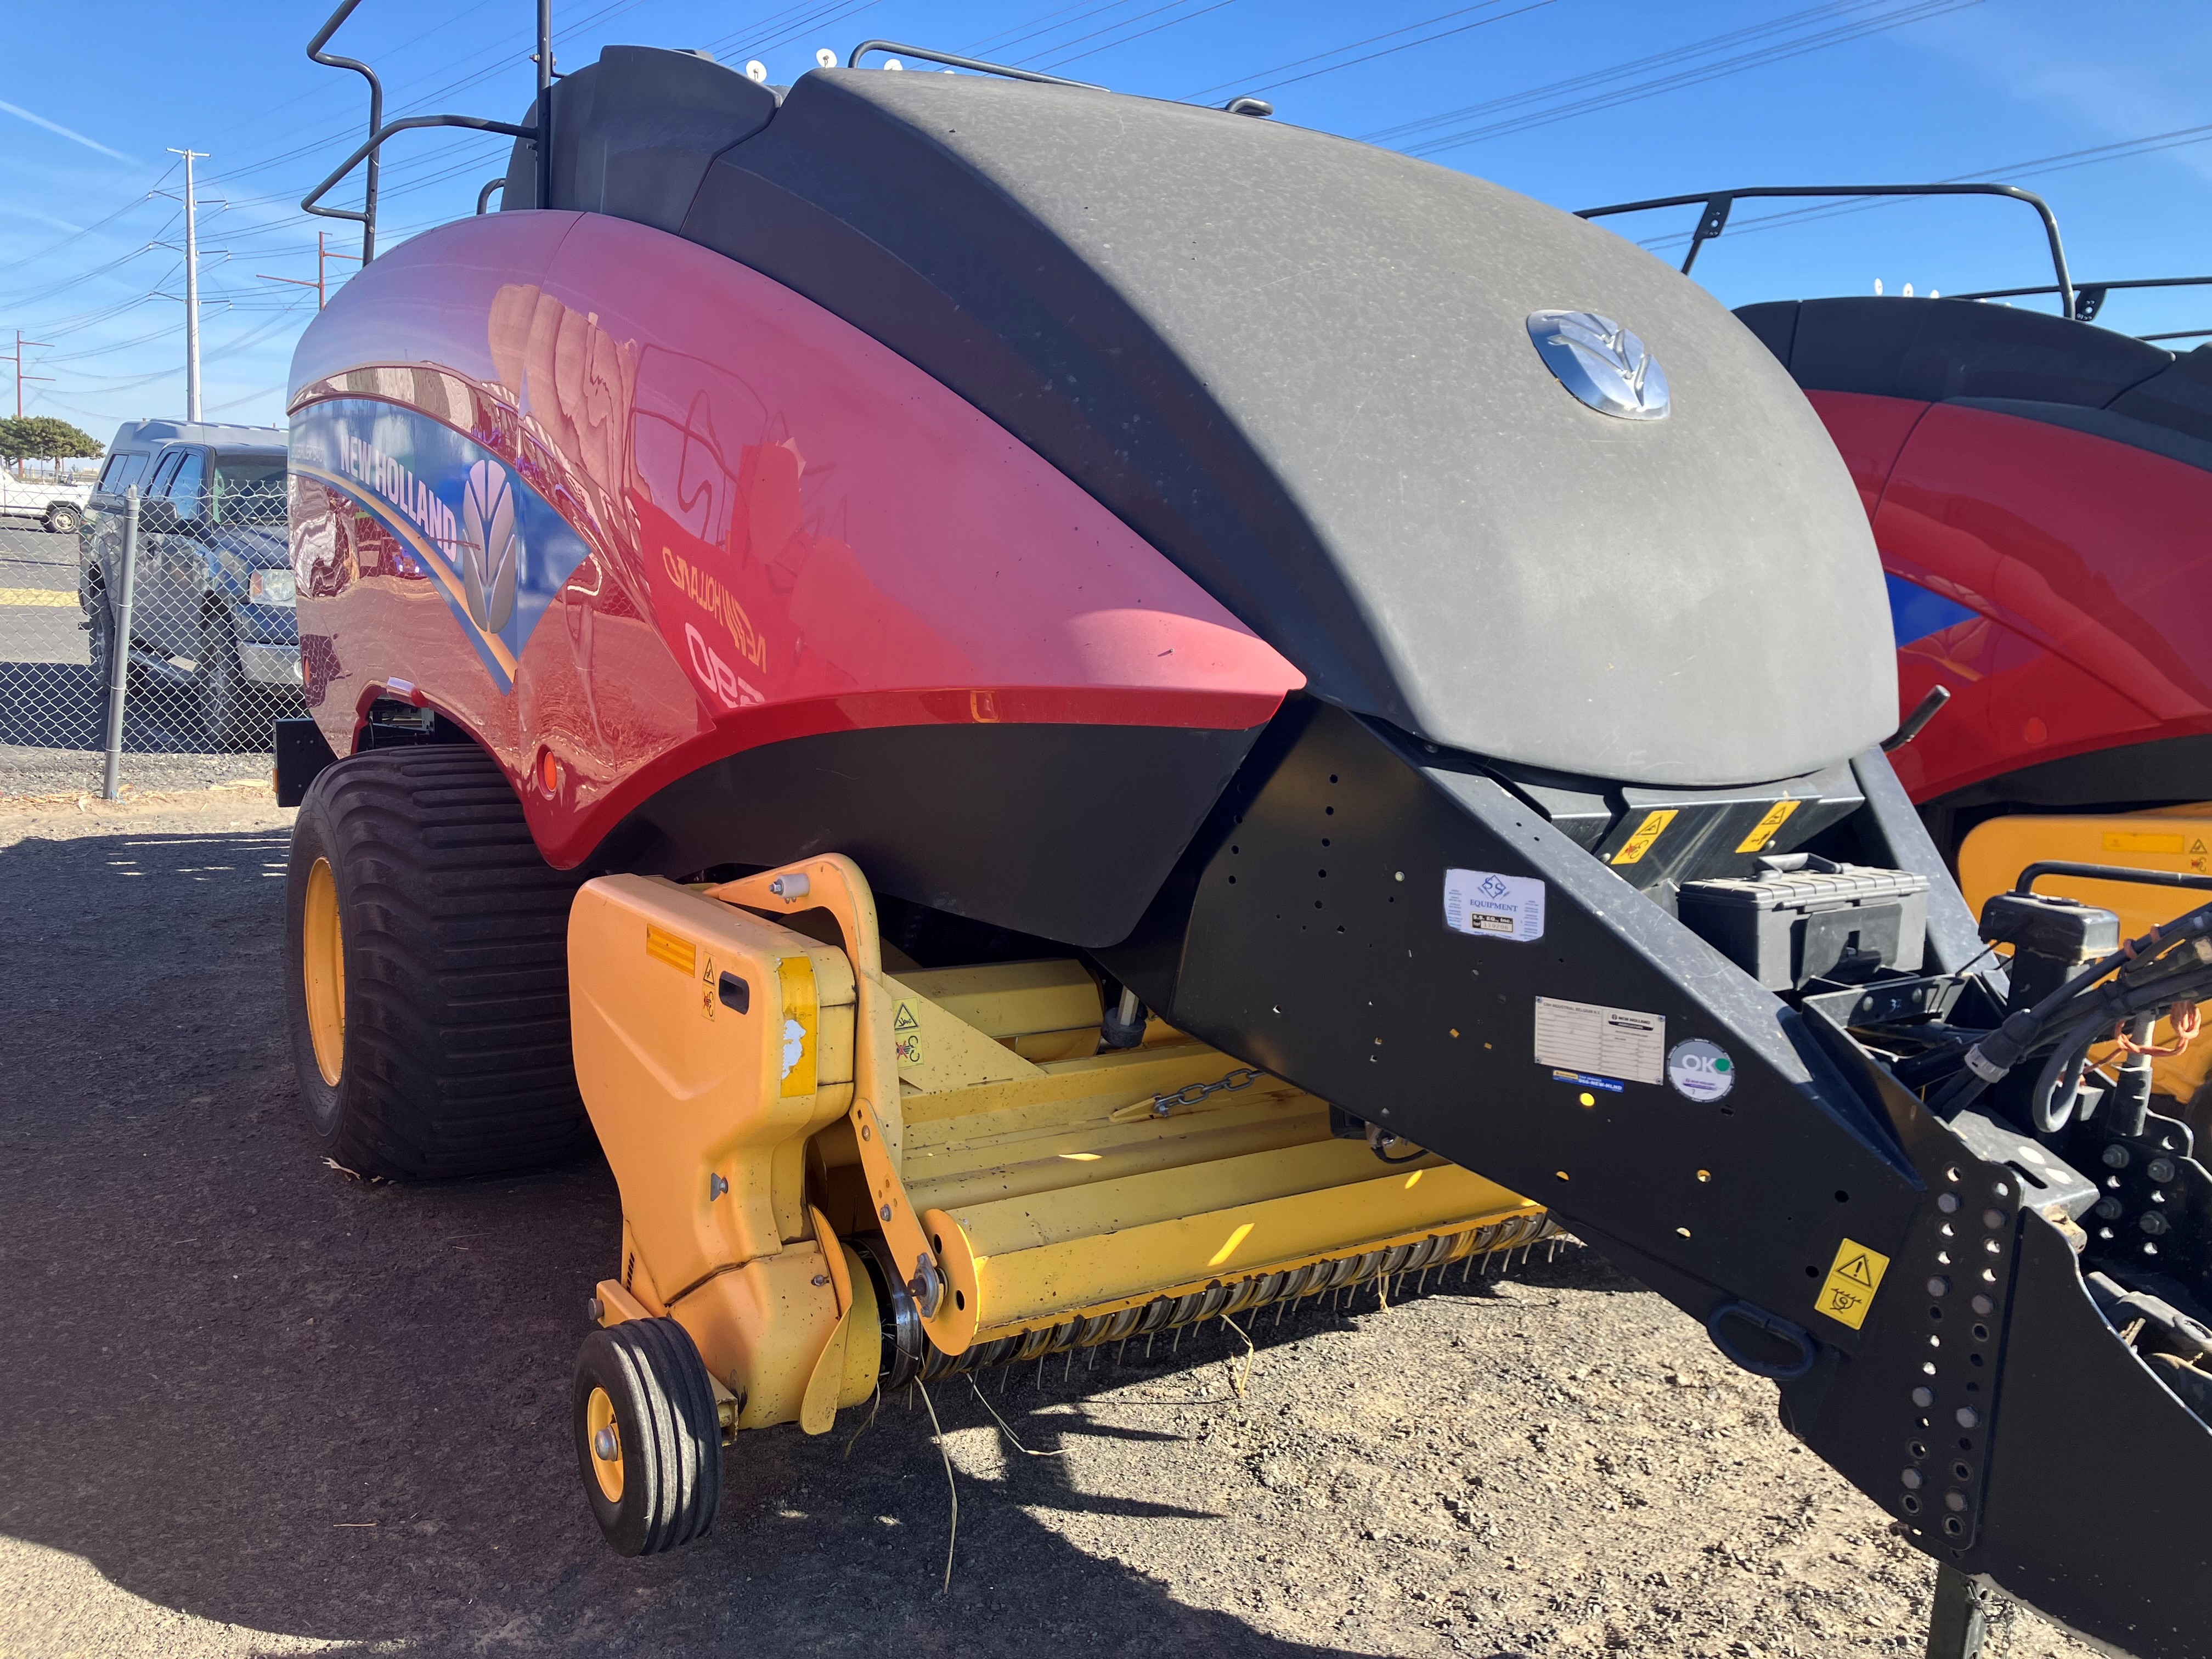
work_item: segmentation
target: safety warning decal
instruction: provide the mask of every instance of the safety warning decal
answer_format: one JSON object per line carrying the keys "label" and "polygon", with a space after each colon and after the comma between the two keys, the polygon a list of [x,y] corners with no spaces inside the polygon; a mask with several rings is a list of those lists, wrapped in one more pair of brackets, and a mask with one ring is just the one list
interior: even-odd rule
{"label": "safety warning decal", "polygon": [[1668,1054],[1667,1080],[1674,1090],[1686,1098],[1701,1103],[1717,1102],[1729,1094],[1735,1079],[1732,1059],[1718,1044],[1702,1037],[1679,1042]]}
{"label": "safety warning decal", "polygon": [[1544,937],[1546,885],[1540,879],[1462,869],[1447,869],[1443,890],[1444,918],[1448,927],[1473,935],[1530,943]]}
{"label": "safety warning decal", "polygon": [[1534,1057],[1538,1063],[1562,1071],[1655,1085],[1663,1081],[1666,1047],[1664,1016],[1538,996],[1534,1004]]}
{"label": "safety warning decal", "polygon": [[902,1066],[913,1066],[921,1063],[923,1057],[922,1033],[912,1002],[901,1000],[895,1004],[893,1027],[897,1064]]}
{"label": "safety warning decal", "polygon": [[1766,811],[1735,850],[1739,854],[1754,854],[1763,851],[1781,827],[1799,806],[1800,801],[1791,799],[1778,802]]}
{"label": "safety warning decal", "polygon": [[1861,1328],[1890,1261],[1890,1257],[1846,1237],[1839,1245],[1816,1303],[1817,1310],[1855,1330]]}
{"label": "safety warning decal", "polygon": [[1679,809],[1655,809],[1649,812],[1630,838],[1609,860],[1615,866],[1632,865],[1639,861],[1679,814]]}

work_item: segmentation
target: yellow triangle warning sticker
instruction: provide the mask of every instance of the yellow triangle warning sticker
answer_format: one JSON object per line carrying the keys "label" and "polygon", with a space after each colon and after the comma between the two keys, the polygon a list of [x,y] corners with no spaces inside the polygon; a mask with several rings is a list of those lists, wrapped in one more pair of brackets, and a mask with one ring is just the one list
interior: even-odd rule
{"label": "yellow triangle warning sticker", "polygon": [[2188,850],[2191,854],[2197,855],[2207,854],[2209,849],[2205,842],[2201,836],[2192,841]]}
{"label": "yellow triangle warning sticker", "polygon": [[1815,1304],[1817,1310],[1856,1330],[1862,1328],[1875,1293],[1889,1264],[1890,1257],[1846,1237],[1839,1244]]}
{"label": "yellow triangle warning sticker", "polygon": [[896,1004],[893,1028],[895,1031],[909,1031],[918,1030],[919,1024],[910,1003],[902,1001]]}

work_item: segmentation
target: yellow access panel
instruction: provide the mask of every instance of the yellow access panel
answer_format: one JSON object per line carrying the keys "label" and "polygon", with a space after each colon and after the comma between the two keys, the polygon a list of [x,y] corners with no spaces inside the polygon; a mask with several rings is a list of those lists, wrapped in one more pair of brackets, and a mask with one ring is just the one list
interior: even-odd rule
{"label": "yellow access panel", "polygon": [[[1959,871],[1962,892],[1977,917],[1990,896],[2011,888],[2027,865],[2046,860],[2088,863],[2212,876],[2212,803],[2200,803],[2121,814],[2081,815],[2014,815],[1989,819],[1971,831],[1960,848]],[[2037,891],[2059,895],[2117,913],[2124,939],[2135,938],[2212,899],[2212,892],[2051,875],[2038,880]],[[2186,1107],[2197,1099],[2212,1069],[2212,1042],[2200,1042],[2177,1056],[2159,1058],[2153,1065],[2154,1089]],[[2171,1028],[2161,1020],[2154,1041],[2171,1042]]]}

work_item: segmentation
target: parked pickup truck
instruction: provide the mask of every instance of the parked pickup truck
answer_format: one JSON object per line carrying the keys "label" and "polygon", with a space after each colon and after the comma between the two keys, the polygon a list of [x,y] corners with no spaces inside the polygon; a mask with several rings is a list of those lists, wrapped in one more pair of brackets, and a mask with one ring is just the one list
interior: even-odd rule
{"label": "parked pickup truck", "polygon": [[61,534],[75,534],[81,526],[92,488],[89,483],[70,483],[46,478],[20,479],[0,471],[0,519],[32,519],[40,520],[48,531]]}

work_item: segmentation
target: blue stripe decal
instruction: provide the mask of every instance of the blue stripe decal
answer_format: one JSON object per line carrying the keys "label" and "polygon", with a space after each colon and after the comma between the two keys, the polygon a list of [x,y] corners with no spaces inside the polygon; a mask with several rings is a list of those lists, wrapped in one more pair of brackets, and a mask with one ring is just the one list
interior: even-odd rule
{"label": "blue stripe decal", "polygon": [[1962,622],[1976,618],[1981,613],[1893,574],[1885,573],[1896,643],[1900,647]]}
{"label": "blue stripe decal", "polygon": [[364,399],[336,399],[311,405],[295,416],[289,434],[292,470],[337,486],[359,501],[422,562],[503,694],[512,690],[516,664],[545,611],[589,550],[550,503],[529,487],[514,467],[492,452],[425,416],[394,404]]}

